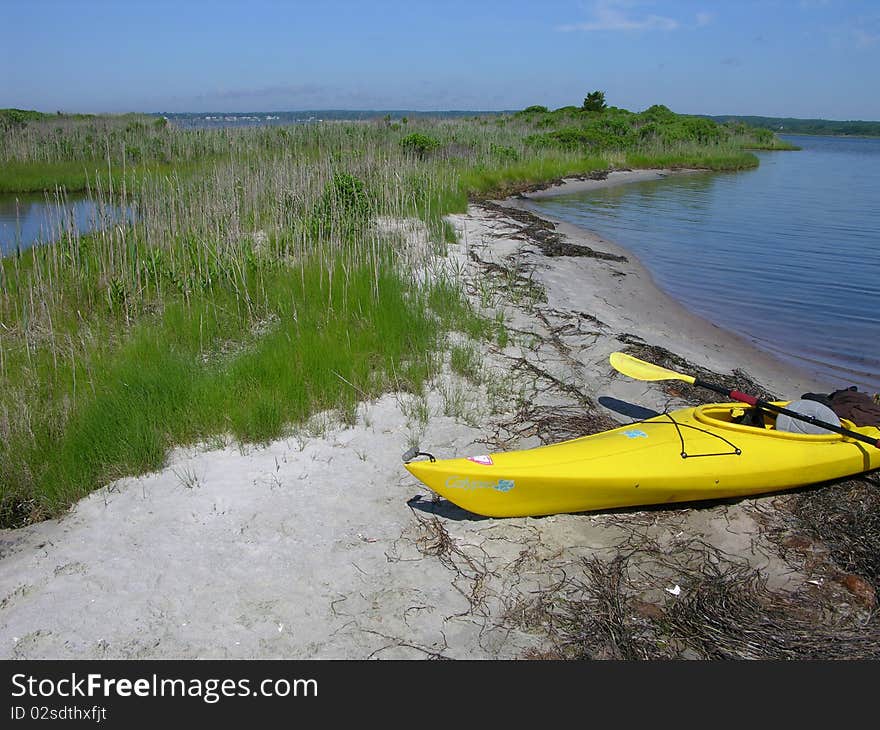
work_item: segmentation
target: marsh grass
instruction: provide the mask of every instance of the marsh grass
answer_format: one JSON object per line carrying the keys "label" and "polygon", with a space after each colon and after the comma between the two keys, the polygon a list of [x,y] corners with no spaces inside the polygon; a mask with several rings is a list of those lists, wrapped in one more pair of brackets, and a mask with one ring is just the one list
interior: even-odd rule
{"label": "marsh grass", "polygon": [[723,145],[718,145],[708,148],[693,144],[683,144],[667,150],[658,149],[627,153],[624,159],[627,167],[642,169],[664,168],[669,169],[690,169],[725,170],[729,171],[753,168],[759,164],[757,158],[749,152]]}
{"label": "marsh grass", "polygon": [[474,345],[468,344],[462,344],[460,345],[453,345],[450,352],[450,366],[452,371],[464,377],[471,382],[478,385],[482,380],[482,358],[479,352]]}
{"label": "marsh grass", "polygon": [[[78,498],[113,479],[161,468],[171,446],[231,437],[243,443],[269,441],[328,409],[355,419],[357,403],[392,389],[422,398],[423,383],[436,374],[445,331],[454,330],[473,340],[507,341],[503,322],[476,313],[463,296],[461,283],[436,261],[456,235],[445,214],[465,211],[470,198],[497,195],[546,180],[636,162],[622,153],[536,148],[524,141],[535,128],[525,118],[489,125],[480,120],[418,120],[399,128],[374,123],[337,123],[249,129],[183,130],[140,118],[42,119],[2,131],[0,189],[47,189],[59,197],[81,186],[97,204],[102,220],[95,233],[83,234],[69,221],[57,220],[54,242],[0,260],[0,525],[12,526],[58,514]],[[409,236],[381,229],[377,220],[420,220],[426,236]],[[454,367],[468,378],[479,372],[472,352],[453,351]],[[648,167],[682,150],[646,149],[636,161]],[[420,133],[438,142],[414,153],[400,140]],[[716,165],[718,150],[687,149],[688,165],[699,166],[701,154]],[[133,211],[128,221],[111,214],[118,209]],[[446,399],[460,412],[458,393]]]}

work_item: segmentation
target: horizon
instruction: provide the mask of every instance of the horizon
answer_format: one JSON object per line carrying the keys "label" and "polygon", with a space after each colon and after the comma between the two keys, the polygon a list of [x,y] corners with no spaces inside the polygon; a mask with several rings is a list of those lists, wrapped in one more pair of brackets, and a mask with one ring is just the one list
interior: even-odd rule
{"label": "horizon", "polygon": [[[487,110],[483,109],[438,109],[426,110],[404,109],[378,109],[315,108],[311,109],[280,109],[235,111],[218,109],[199,111],[171,111],[159,110],[116,112],[67,112],[60,110],[49,112],[42,110],[31,110],[49,114],[60,113],[65,114],[92,114],[104,116],[123,116],[127,114],[142,114],[150,116],[213,115],[227,115],[246,116],[283,114],[287,115],[326,112],[337,114],[351,113],[362,114],[415,114],[429,116],[433,114],[458,114],[462,115],[497,114],[512,114],[522,110],[516,109]],[[807,117],[777,116],[758,114],[710,114],[695,113],[690,116],[701,116],[715,118],[760,118],[809,122],[868,123],[880,123],[880,119],[855,119]]]}
{"label": "horizon", "polygon": [[4,8],[5,24],[0,33],[0,61],[7,73],[0,87],[0,107],[71,113],[232,114],[315,111],[504,112],[538,104],[553,108],[580,104],[587,91],[604,90],[609,105],[638,111],[660,103],[681,114],[851,121],[880,121],[880,96],[874,70],[880,66],[880,6],[869,0],[783,0],[727,4],[712,0],[549,0],[540,6],[494,0],[476,4],[453,0],[439,9],[426,3],[379,0],[368,6],[349,0],[336,0],[321,5],[253,0],[245,6],[231,2],[135,2],[120,4],[91,0],[73,4],[55,0],[35,0],[27,5]]}

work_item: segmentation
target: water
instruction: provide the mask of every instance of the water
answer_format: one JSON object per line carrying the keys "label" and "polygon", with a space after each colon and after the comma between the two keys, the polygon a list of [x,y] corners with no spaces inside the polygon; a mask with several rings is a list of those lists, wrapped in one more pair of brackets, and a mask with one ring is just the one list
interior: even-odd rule
{"label": "water", "polygon": [[597,232],[631,250],[648,267],[658,285],[696,313],[753,341],[756,345],[839,386],[855,385],[875,393],[880,387],[880,139],[822,137],[785,135],[801,152],[759,152],[760,168],[740,173],[706,173],[638,183],[535,201],[536,207],[550,215]]}
{"label": "water", "polygon": [[82,194],[72,194],[65,196],[63,203],[54,197],[41,193],[19,193],[0,196],[0,257],[14,252],[18,249],[25,250],[35,245],[50,242],[58,238],[58,231],[72,229],[80,234],[96,230],[107,221],[117,220],[122,216],[119,208],[109,209],[101,206]]}

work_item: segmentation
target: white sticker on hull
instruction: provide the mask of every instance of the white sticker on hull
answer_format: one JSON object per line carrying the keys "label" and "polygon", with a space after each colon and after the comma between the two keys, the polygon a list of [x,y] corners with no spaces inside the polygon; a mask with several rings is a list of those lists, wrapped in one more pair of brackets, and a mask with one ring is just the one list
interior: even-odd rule
{"label": "white sticker on hull", "polygon": [[478,456],[468,457],[468,460],[475,463],[486,466],[490,466],[493,465],[493,461],[490,455],[480,455]]}

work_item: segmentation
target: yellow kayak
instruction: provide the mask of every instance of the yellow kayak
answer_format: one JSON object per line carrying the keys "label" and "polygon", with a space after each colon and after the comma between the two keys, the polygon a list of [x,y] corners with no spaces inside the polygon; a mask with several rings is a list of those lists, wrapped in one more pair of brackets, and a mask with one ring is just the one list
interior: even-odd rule
{"label": "yellow kayak", "polygon": [[[728,402],[683,409],[590,436],[533,449],[453,459],[409,461],[405,468],[433,491],[467,511],[491,517],[532,516],[753,495],[798,487],[880,468],[880,449],[836,433],[809,435],[774,430],[774,419],[767,413],[764,428],[738,423],[750,408]],[[842,419],[842,427],[875,439],[880,438],[880,427],[859,426]]]}

